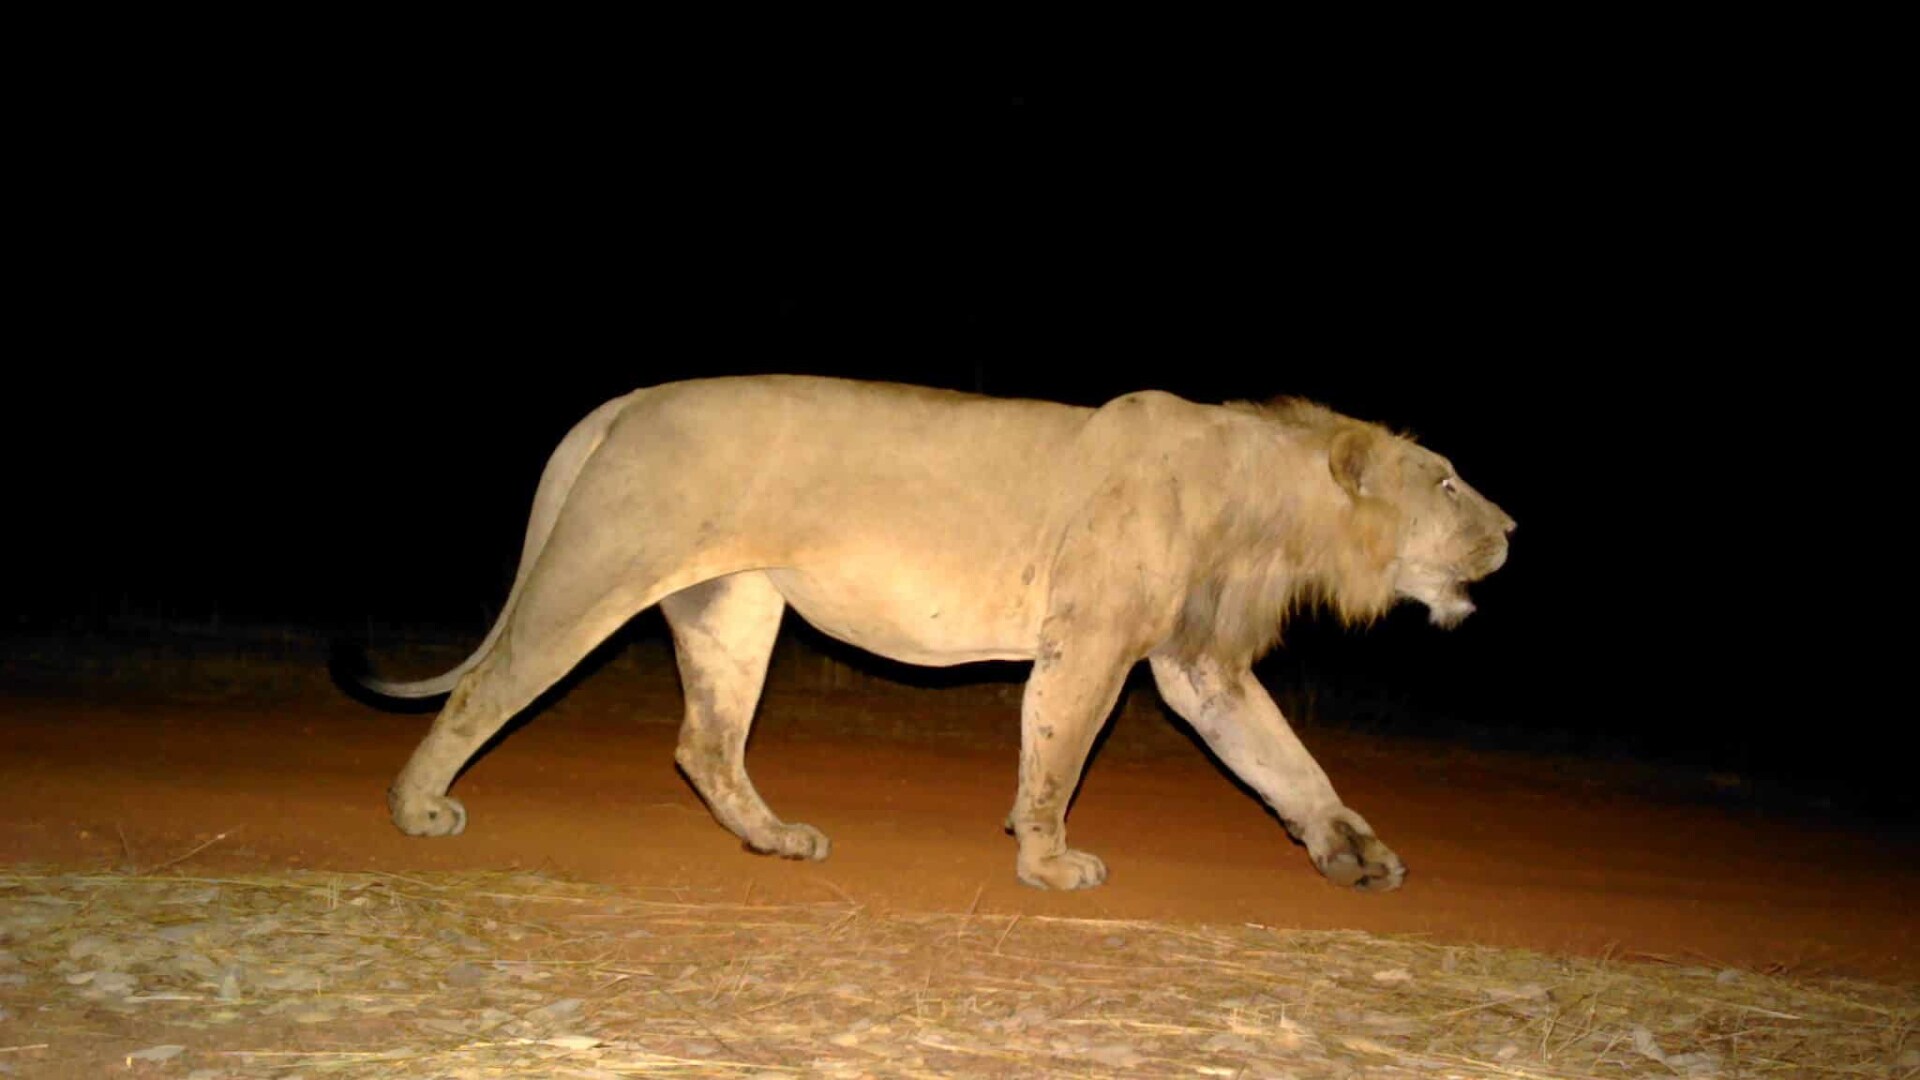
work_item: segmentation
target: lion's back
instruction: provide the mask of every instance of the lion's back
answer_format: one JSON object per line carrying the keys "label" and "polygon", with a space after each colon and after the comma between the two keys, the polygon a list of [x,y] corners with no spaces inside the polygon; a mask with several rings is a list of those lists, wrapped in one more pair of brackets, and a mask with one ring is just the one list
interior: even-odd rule
{"label": "lion's back", "polygon": [[697,380],[648,388],[633,394],[609,434],[631,461],[649,461],[680,476],[675,485],[783,516],[783,531],[810,507],[828,512],[836,532],[865,523],[900,538],[975,520],[1036,513],[1058,495],[1057,475],[1072,465],[1075,439],[1092,410],[1048,402],[995,398],[910,386],[803,376],[763,376]]}

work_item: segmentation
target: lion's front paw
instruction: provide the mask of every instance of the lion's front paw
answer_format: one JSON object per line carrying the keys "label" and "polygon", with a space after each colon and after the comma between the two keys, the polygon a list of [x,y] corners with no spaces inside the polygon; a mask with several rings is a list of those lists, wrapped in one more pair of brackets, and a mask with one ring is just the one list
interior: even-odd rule
{"label": "lion's front paw", "polygon": [[785,858],[818,861],[828,858],[831,847],[830,839],[819,830],[809,825],[796,823],[779,825],[746,841],[748,848],[756,852]]}
{"label": "lion's front paw", "polygon": [[1400,887],[1407,871],[1400,858],[1380,840],[1357,814],[1343,808],[1327,820],[1323,828],[1306,839],[1315,864],[1327,879],[1336,884],[1371,891],[1387,891]]}
{"label": "lion's front paw", "polygon": [[466,823],[466,811],[460,801],[449,796],[424,794],[405,795],[397,790],[389,790],[389,803],[392,820],[403,833],[415,836],[448,836],[461,834]]}
{"label": "lion's front paw", "polygon": [[1106,880],[1108,872],[1102,860],[1087,852],[1069,849],[1058,855],[1030,859],[1023,854],[1017,861],[1017,875],[1022,882],[1032,887],[1046,889],[1080,889],[1098,886]]}

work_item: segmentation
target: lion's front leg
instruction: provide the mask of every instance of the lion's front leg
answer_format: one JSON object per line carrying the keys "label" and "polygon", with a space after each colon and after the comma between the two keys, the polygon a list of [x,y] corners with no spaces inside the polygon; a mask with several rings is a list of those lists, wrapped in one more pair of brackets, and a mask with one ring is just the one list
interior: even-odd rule
{"label": "lion's front leg", "polygon": [[1008,823],[1018,842],[1017,875],[1022,882],[1038,888],[1079,889],[1104,883],[1108,870],[1098,856],[1066,847],[1064,818],[1093,741],[1115,703],[1131,661],[1120,659],[1103,650],[1068,644],[1064,653],[1058,646],[1045,647],[1026,685],[1022,710],[1022,738],[1018,792]]}
{"label": "lion's front leg", "polygon": [[1273,808],[1307,848],[1316,866],[1333,883],[1383,891],[1399,887],[1406,873],[1401,859],[1379,840],[1363,817],[1342,804],[1325,773],[1295,735],[1274,702],[1248,669],[1230,670],[1211,660],[1184,662],[1156,655],[1150,662],[1163,699],[1198,731],[1217,755]]}

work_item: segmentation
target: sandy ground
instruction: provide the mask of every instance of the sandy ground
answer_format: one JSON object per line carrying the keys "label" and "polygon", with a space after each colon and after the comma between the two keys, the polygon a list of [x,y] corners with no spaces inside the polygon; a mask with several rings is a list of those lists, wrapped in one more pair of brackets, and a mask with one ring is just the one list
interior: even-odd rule
{"label": "sandy ground", "polygon": [[381,712],[338,694],[308,689],[274,701],[0,699],[0,863],[146,869],[294,867],[325,870],[530,869],[606,883],[714,888],[756,900],[854,899],[878,909],[1133,918],[1418,934],[1433,940],[1730,966],[1756,971],[1912,980],[1920,971],[1912,898],[1920,881],[1912,840],[1790,821],[1747,807],[1649,799],[1581,764],[1448,750],[1429,744],[1309,731],[1307,739],[1348,803],[1361,810],[1411,867],[1406,887],[1389,895],[1360,894],[1327,885],[1264,809],[1158,717],[1123,716],[1089,771],[1069,821],[1072,842],[1106,858],[1112,879],[1098,890],[1054,895],[1019,886],[1013,874],[1014,844],[999,828],[1012,795],[1017,728],[1011,705],[959,736],[917,734],[918,711],[953,708],[949,691],[770,698],[748,759],[754,779],[778,814],[825,829],[836,845],[824,864],[797,864],[750,855],[713,821],[671,763],[678,699],[670,691],[611,700],[624,687],[612,679],[597,693],[582,689],[541,712],[473,766],[454,789],[471,812],[464,836],[430,840],[402,837],[388,821],[382,793],[431,718]]}

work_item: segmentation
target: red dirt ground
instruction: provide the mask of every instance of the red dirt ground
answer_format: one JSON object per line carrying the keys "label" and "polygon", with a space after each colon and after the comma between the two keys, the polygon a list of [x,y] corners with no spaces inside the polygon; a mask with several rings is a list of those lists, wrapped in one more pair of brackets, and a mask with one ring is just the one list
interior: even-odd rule
{"label": "red dirt ground", "polygon": [[[1432,939],[1773,970],[1909,980],[1920,975],[1913,901],[1920,879],[1911,841],[1795,825],[1750,809],[1653,802],[1591,777],[1586,767],[1310,731],[1306,738],[1347,802],[1361,810],[1411,867],[1406,887],[1392,894],[1360,894],[1327,885],[1264,809],[1184,741],[1115,734],[1090,769],[1069,822],[1071,841],[1106,858],[1112,879],[1098,890],[1057,895],[1024,888],[1013,878],[1014,842],[999,830],[1012,793],[1017,735],[1012,707],[993,739],[918,738],[894,732],[861,736],[845,722],[782,719],[756,735],[748,765],[776,813],[823,828],[836,844],[826,863],[794,864],[748,854],[712,820],[671,762],[677,701],[664,697],[607,709],[563,699],[482,758],[455,787],[471,814],[464,836],[431,840],[402,837],[387,820],[383,792],[431,717],[382,713],[337,695],[300,693],[293,704],[79,704],[54,700],[0,701],[0,862],[154,869],[224,832],[229,834],[171,869],[174,873],[289,866],[404,873],[412,868],[541,869],[571,877],[767,900],[845,896],[882,908],[1226,922],[1423,934]],[[857,711],[880,730],[911,723],[916,697],[906,692],[812,707]]]}

